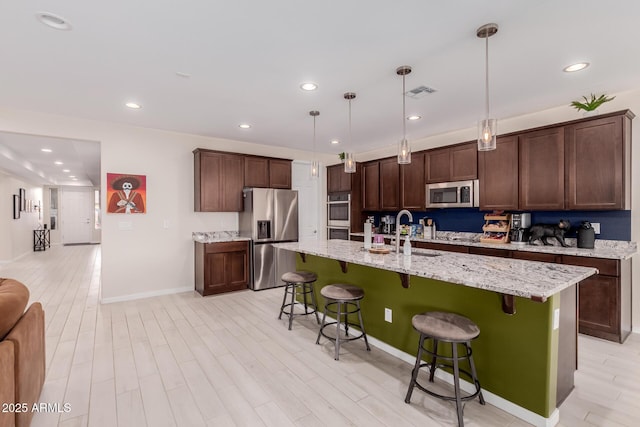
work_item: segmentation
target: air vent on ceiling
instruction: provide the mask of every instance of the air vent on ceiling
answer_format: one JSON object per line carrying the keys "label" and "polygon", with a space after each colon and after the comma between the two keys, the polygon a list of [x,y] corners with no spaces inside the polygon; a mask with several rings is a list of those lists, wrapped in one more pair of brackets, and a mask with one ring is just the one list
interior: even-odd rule
{"label": "air vent on ceiling", "polygon": [[417,87],[406,92],[406,96],[416,99],[422,98],[423,97],[429,94],[436,92],[436,89],[422,85]]}

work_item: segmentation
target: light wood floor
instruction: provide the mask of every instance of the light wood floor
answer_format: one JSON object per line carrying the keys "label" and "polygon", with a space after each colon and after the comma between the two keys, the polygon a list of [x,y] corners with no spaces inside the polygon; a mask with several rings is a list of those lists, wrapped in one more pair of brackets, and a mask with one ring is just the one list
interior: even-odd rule
{"label": "light wood floor", "polygon": [[[44,426],[232,426],[454,426],[455,406],[433,399],[416,389],[410,406],[403,401],[412,366],[375,348],[368,354],[360,340],[343,346],[339,362],[333,361],[331,344],[315,345],[317,326],[312,319],[296,318],[292,332],[277,315],[282,296],[282,288],[257,292],[247,291],[203,298],[194,292],[107,305],[98,304],[100,280],[100,246],[70,246],[33,253],[0,268],[0,277],[14,277],[30,287],[32,300],[42,302],[46,313],[47,376],[40,402],[72,404],[70,413],[36,413],[32,426]],[[640,338],[634,334],[623,346],[580,336],[580,368],[576,376],[577,387],[561,408],[561,426],[640,426]],[[466,426],[522,426],[528,424],[496,408],[471,402],[465,406]]]}

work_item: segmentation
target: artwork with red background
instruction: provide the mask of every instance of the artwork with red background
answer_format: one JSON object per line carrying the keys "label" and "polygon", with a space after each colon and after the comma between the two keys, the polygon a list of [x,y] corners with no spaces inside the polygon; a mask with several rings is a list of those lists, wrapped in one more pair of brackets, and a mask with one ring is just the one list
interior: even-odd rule
{"label": "artwork with red background", "polygon": [[120,213],[129,214],[146,212],[146,175],[140,175],[107,173],[107,198],[108,202],[107,213]]}

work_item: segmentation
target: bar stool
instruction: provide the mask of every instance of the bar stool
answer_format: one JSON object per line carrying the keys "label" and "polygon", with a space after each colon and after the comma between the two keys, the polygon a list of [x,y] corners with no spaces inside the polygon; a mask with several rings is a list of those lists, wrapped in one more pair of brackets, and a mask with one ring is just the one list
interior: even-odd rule
{"label": "bar stool", "polygon": [[[339,361],[339,352],[341,341],[352,341],[363,337],[368,351],[370,350],[361,314],[360,301],[364,296],[364,291],[357,286],[345,284],[332,284],[326,286],[321,289],[320,293],[326,300],[322,321],[316,342],[318,345],[321,336],[335,342],[335,354],[334,359]],[[325,334],[324,329],[332,324],[336,324],[336,333],[335,338]],[[349,337],[349,326],[355,326],[360,328],[360,335]],[[359,324],[348,322],[348,314],[358,314]],[[325,323],[327,312],[337,315],[335,322]],[[346,338],[340,336],[340,324],[344,326]]]}
{"label": "bar stool", "polygon": [[[485,404],[473,359],[470,342],[481,334],[478,326],[468,318],[453,313],[443,312],[428,312],[413,316],[412,325],[420,334],[418,353],[406,397],[405,402],[409,404],[414,386],[433,396],[444,400],[455,401],[459,427],[464,426],[462,401],[473,400],[477,395],[481,404]],[[454,396],[448,396],[436,393],[426,388],[417,382],[417,378],[420,368],[426,366],[430,367],[429,382],[433,382],[436,369],[443,367],[453,368],[454,384]],[[459,380],[462,372],[475,384],[475,392],[467,396],[461,396]],[[438,353],[438,342],[451,343],[451,357]],[[459,360],[468,359],[471,373],[459,368]],[[422,363],[422,356],[424,352],[431,356],[431,363]],[[425,347],[425,340],[433,339],[433,352]],[[464,354],[458,355],[458,345],[464,346]],[[452,364],[438,363],[438,359],[452,362]]]}
{"label": "bar stool", "polygon": [[[286,283],[283,299],[278,319],[281,319],[283,313],[289,315],[289,322],[288,329],[291,330],[294,316],[315,314],[316,320],[318,324],[320,323],[317,311],[317,306],[313,283],[318,279],[315,273],[307,271],[296,271],[284,273],[281,279]],[[294,309],[297,304],[304,305],[304,313],[294,313]],[[302,297],[303,303],[298,302],[296,298],[300,294]],[[288,294],[291,294],[290,302],[286,303]],[[307,302],[307,295],[310,295],[311,302]]]}

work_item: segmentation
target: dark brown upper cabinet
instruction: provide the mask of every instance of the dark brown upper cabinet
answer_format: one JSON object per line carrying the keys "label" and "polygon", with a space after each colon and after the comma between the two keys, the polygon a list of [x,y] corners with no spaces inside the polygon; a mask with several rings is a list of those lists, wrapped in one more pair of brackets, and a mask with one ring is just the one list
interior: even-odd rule
{"label": "dark brown upper cabinet", "polygon": [[380,161],[374,161],[372,162],[367,162],[362,164],[362,210],[367,211],[379,211],[381,207],[380,200]]}
{"label": "dark brown upper cabinet", "polygon": [[224,153],[199,149],[195,149],[194,154],[194,210],[200,212],[239,212],[243,210],[242,192],[243,186],[244,156],[235,154]]}
{"label": "dark brown upper cabinet", "polygon": [[576,210],[610,210],[630,208],[630,191],[625,182],[629,182],[630,165],[628,161],[630,146],[631,119],[627,114],[591,120],[565,127],[565,148],[566,208]]}
{"label": "dark brown upper cabinet", "polygon": [[397,162],[397,157],[393,157],[381,160],[380,161],[380,206],[382,211],[396,210],[400,210],[399,181],[400,177],[400,166]]}
{"label": "dark brown upper cabinet", "polygon": [[476,142],[470,142],[448,147],[425,151],[425,163],[426,183],[433,183],[453,181],[471,180],[478,178],[477,163],[477,146]]}
{"label": "dark brown upper cabinet", "polygon": [[244,183],[245,187],[277,188],[286,189],[291,189],[291,161],[284,159],[278,159],[254,156],[246,156],[244,166]]}
{"label": "dark brown upper cabinet", "polygon": [[327,193],[344,192],[348,192],[352,190],[352,185],[351,178],[356,175],[351,173],[346,173],[344,170],[344,164],[336,164],[338,165],[327,166]]}
{"label": "dark brown upper cabinet", "polygon": [[496,150],[478,152],[479,198],[480,210],[518,210],[518,185],[519,181],[518,158],[518,136],[513,136],[497,138],[497,146]]}
{"label": "dark brown upper cabinet", "polygon": [[412,154],[412,162],[409,164],[400,165],[400,207],[403,209],[424,210],[426,205],[425,198],[426,191],[425,184],[425,168],[424,153]]}
{"label": "dark brown upper cabinet", "polygon": [[519,210],[564,210],[564,204],[564,127],[554,127],[538,131],[530,132],[519,135],[519,163],[520,167],[519,182]]}

